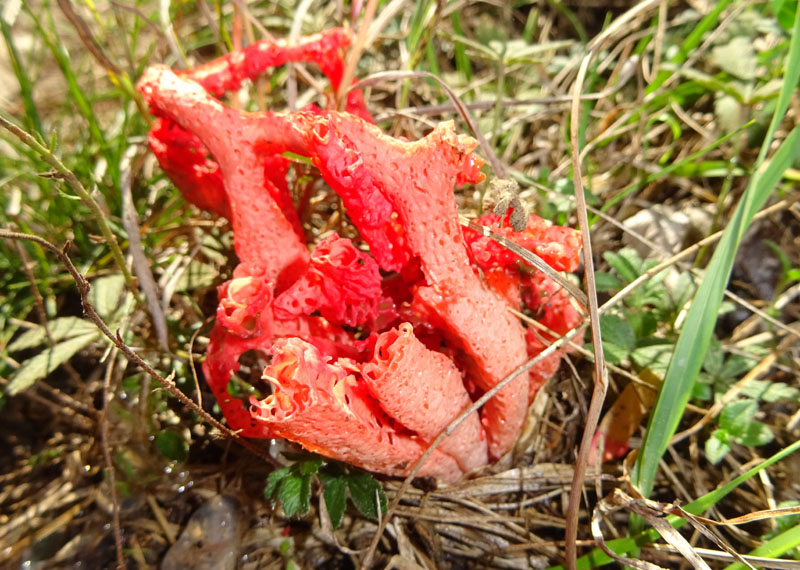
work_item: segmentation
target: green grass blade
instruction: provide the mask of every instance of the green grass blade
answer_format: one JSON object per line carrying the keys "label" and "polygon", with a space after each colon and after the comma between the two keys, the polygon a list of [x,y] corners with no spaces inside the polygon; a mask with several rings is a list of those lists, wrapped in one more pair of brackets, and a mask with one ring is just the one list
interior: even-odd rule
{"label": "green grass blade", "polygon": [[[470,82],[473,76],[471,64],[470,60],[466,52],[466,45],[462,42],[454,41],[454,56],[457,71],[462,74],[466,82]],[[451,14],[450,18],[454,33],[459,36],[465,35],[461,20],[460,14],[457,10]]]}
{"label": "green grass blade", "polygon": [[68,92],[81,114],[87,120],[90,137],[107,160],[109,170],[116,185],[118,181],[118,161],[114,160],[104,135],[91,104],[84,94],[84,90],[80,85],[72,65],[69,55],[64,46],[58,39],[53,37],[55,26],[50,13],[50,29],[46,28],[34,11],[28,8],[28,13],[32,20],[40,37],[46,44],[60,68],[67,83]]}
{"label": "green grass blade", "polygon": [[790,39],[789,53],[786,62],[786,67],[783,84],[779,95],[777,105],[769,126],[757,160],[759,164],[764,161],[770,145],[782,119],[788,108],[792,96],[800,78],[800,8],[797,8],[795,16],[795,20]]}
{"label": "green grass blade", "polygon": [[[758,465],[711,492],[689,503],[683,507],[687,512],[698,515],[702,514],[739,486],[759,473],[790,455],[800,450],[800,440],[775,454]],[[626,555],[640,547],[658,540],[660,536],[656,530],[651,528],[634,537],[621,538],[607,541],[606,545],[619,555]],[[597,548],[577,560],[577,570],[589,570],[613,562],[613,559],[600,549]],[[670,515],[667,519],[675,528],[680,528],[688,522],[684,519]],[[547,570],[565,570],[563,566],[554,566]]]}
{"label": "green grass blade", "polygon": [[39,114],[33,98],[33,85],[28,76],[24,65],[20,58],[14,42],[11,30],[4,18],[0,15],[0,27],[6,46],[9,59],[20,88],[20,95],[22,99],[25,110],[24,123],[27,129],[39,137],[43,136],[43,130]]}
{"label": "green grass blade", "polygon": [[644,496],[649,496],[660,460],[681,419],[695,380],[700,369],[712,336],[718,312],[740,242],[754,215],[764,204],[785,171],[800,154],[800,128],[796,127],[781,145],[773,158],[764,169],[757,168],[712,258],[705,275],[690,308],[652,413],[640,454],[633,475],[633,480]]}
{"label": "green grass blade", "polygon": [[754,124],[752,120],[734,131],[724,135],[707,146],[691,154],[686,157],[663,168],[657,172],[649,174],[642,180],[629,185],[604,201],[601,211],[606,212],[614,206],[634,192],[659,179],[682,168],[687,165],[695,163],[698,159],[710,152],[741,133]]}
{"label": "green grass blade", "polygon": [[787,63],[787,69],[781,94],[753,174],[742,198],[710,262],[703,280],[691,305],[651,416],[633,475],[633,482],[646,497],[651,493],[659,462],[682,417],[695,380],[700,369],[712,336],[718,312],[740,242],[753,217],[764,204],[785,172],[800,155],[800,132],[796,126],[783,142],[767,164],[763,161],[778,125],[783,117],[793,90],[800,78],[800,10],[797,12]]}
{"label": "green grass blade", "polygon": [[[795,525],[760,546],[749,553],[752,556],[776,558],[782,555],[793,548],[800,546],[800,525]],[[726,567],[725,570],[746,570],[746,566],[737,562]]]}
{"label": "green grass blade", "polygon": [[[721,0],[715,4],[712,10],[702,18],[700,22],[693,29],[682,44],[678,52],[670,59],[670,63],[679,65],[686,61],[689,55],[700,43],[705,34],[715,27],[722,13],[732,2],[732,0]],[[674,71],[663,69],[657,75],[655,79],[648,85],[645,91],[646,95],[651,94],[663,85],[672,75]]]}
{"label": "green grass blade", "polygon": [[563,15],[573,27],[579,39],[580,43],[585,44],[589,42],[589,37],[577,14],[568,7],[562,2],[555,0],[547,0],[547,4],[552,8]]}
{"label": "green grass blade", "polygon": [[418,0],[411,22],[408,36],[406,40],[407,47],[413,61],[416,50],[418,49],[424,35],[426,23],[429,21],[435,6],[430,0]]}
{"label": "green grass blade", "polygon": [[[409,55],[409,60],[406,69],[410,70],[415,69],[420,60],[422,55],[421,48],[423,48],[428,30],[427,26],[434,14],[437,8],[437,4],[429,0],[417,0],[415,9],[411,20],[408,34],[406,38],[406,43]],[[407,79],[402,85],[400,99],[398,105],[401,108],[407,105],[409,94],[410,83]]]}

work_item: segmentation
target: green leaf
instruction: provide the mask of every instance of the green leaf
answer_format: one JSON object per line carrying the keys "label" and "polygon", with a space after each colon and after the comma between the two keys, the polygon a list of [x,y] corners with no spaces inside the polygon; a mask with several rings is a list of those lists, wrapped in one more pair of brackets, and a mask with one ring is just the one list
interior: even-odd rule
{"label": "green leaf", "polygon": [[176,286],[176,291],[189,291],[210,286],[218,279],[220,270],[210,265],[193,259],[188,265],[185,270],[178,279]]}
{"label": "green leaf", "polygon": [[265,498],[270,499],[276,498],[276,494],[281,481],[289,474],[291,467],[283,467],[270,473],[267,479],[267,486],[265,487],[264,494]]}
{"label": "green leaf", "polygon": [[98,278],[93,281],[88,296],[90,302],[101,317],[108,322],[112,322],[117,311],[120,306],[125,285],[124,278],[121,274],[114,274]]}
{"label": "green leaf", "polygon": [[72,338],[97,331],[95,325],[88,321],[78,317],[59,317],[48,322],[46,331],[44,326],[38,325],[26,331],[6,347],[9,352],[14,352],[37,347],[47,342],[47,333],[49,332],[50,338],[56,343]]}
{"label": "green leaf", "polygon": [[795,0],[772,0],[770,3],[772,9],[781,27],[786,30],[790,30],[792,26],[798,6],[798,2]]}
{"label": "green leaf", "polygon": [[759,446],[764,445],[772,441],[774,436],[770,428],[766,425],[757,421],[753,421],[747,425],[743,433],[735,439],[736,441],[742,445],[749,446]]}
{"label": "green leaf", "polygon": [[324,482],[323,497],[334,530],[338,528],[343,520],[346,504],[347,481],[341,477],[332,478]]}
{"label": "green leaf", "polygon": [[93,332],[70,339],[44,351],[28,360],[11,376],[6,391],[9,395],[14,395],[28,388],[37,381],[46,377],[80,350],[98,338],[100,332]]}
{"label": "green leaf", "polygon": [[660,375],[663,374],[666,370],[674,349],[674,345],[670,344],[657,344],[655,345],[639,347],[632,351],[630,355],[635,364],[641,368],[647,368]]}
{"label": "green leaf", "polygon": [[704,370],[713,376],[718,376],[723,367],[724,361],[724,355],[721,344],[716,338],[712,337],[710,341],[709,347],[704,358],[702,368]]}
{"label": "green leaf", "polygon": [[376,520],[379,518],[378,503],[380,503],[380,514],[385,514],[387,510],[387,498],[380,484],[371,474],[364,472],[354,472],[349,475],[347,479],[351,499],[360,512],[367,517]]}
{"label": "green leaf", "polygon": [[603,255],[604,258],[623,280],[628,283],[636,279],[641,273],[642,260],[633,248],[624,248],[616,252],[605,252]]}
{"label": "green leaf", "polygon": [[155,443],[157,448],[161,454],[170,459],[181,462],[185,461],[188,457],[189,445],[182,435],[175,430],[168,429],[159,433],[156,437]]}
{"label": "green leaf", "polygon": [[737,354],[731,354],[726,359],[719,371],[719,375],[725,378],[734,378],[752,369],[757,359]]}
{"label": "green leaf", "polygon": [[622,360],[626,359],[631,349],[635,348],[636,342],[636,334],[631,325],[627,320],[615,314],[605,314],[600,318],[603,343],[603,347],[610,362],[614,364],[619,364]]}
{"label": "green leaf", "polygon": [[291,518],[297,515],[305,515],[309,510],[311,475],[298,475],[291,473],[282,479],[278,491],[278,497],[282,504],[284,512],[287,517]]}
{"label": "green leaf", "polygon": [[695,284],[692,275],[688,272],[684,273],[680,273],[672,284],[670,296],[671,296],[673,307],[677,310],[683,307],[688,302],[695,290]]}
{"label": "green leaf", "polygon": [[731,449],[730,443],[728,441],[728,433],[721,429],[716,429],[711,435],[705,443],[705,452],[708,459],[711,463],[716,464],[720,462]]}
{"label": "green leaf", "polygon": [[623,349],[627,352],[636,347],[636,335],[634,329],[628,321],[618,315],[612,314],[605,314],[601,316],[600,321],[603,340]]}
{"label": "green leaf", "polygon": [[629,351],[611,343],[607,343],[603,338],[603,348],[606,358],[611,364],[618,365],[626,359],[629,353]]}
{"label": "green leaf", "polygon": [[721,316],[731,312],[736,309],[736,305],[729,301],[724,301],[720,303],[720,305],[716,315]]}
{"label": "green leaf", "polygon": [[305,460],[296,464],[295,465],[298,473],[302,475],[309,475],[316,474],[322,465],[323,461],[321,457],[317,456],[310,459]]}
{"label": "green leaf", "polygon": [[788,385],[782,382],[774,382],[754,380],[749,380],[742,389],[742,395],[755,399],[771,403],[782,401],[797,401],[800,397],[800,389]]}
{"label": "green leaf", "polygon": [[697,400],[704,401],[710,401],[713,395],[713,390],[711,385],[707,383],[703,383],[701,377],[698,377],[698,382],[694,386],[692,392],[692,398]]}
{"label": "green leaf", "polygon": [[595,272],[596,289],[599,291],[617,291],[623,288],[624,284],[618,277],[606,272]]}
{"label": "green leaf", "polygon": [[731,402],[723,407],[719,417],[719,426],[734,436],[737,436],[744,433],[748,425],[753,419],[757,410],[757,402],[749,399]]}
{"label": "green leaf", "polygon": [[654,335],[658,328],[658,321],[652,312],[639,309],[634,310],[625,311],[625,319],[630,324],[634,331],[637,339],[650,339]]}
{"label": "green leaf", "polygon": [[714,102],[714,107],[715,113],[723,132],[728,133],[733,132],[740,128],[746,121],[746,115],[743,114],[743,105],[730,95],[718,95]]}
{"label": "green leaf", "polygon": [[711,52],[711,61],[721,69],[731,75],[740,79],[747,80],[755,79],[758,63],[752,38],[743,36],[739,36],[731,39],[727,44],[714,47]]}

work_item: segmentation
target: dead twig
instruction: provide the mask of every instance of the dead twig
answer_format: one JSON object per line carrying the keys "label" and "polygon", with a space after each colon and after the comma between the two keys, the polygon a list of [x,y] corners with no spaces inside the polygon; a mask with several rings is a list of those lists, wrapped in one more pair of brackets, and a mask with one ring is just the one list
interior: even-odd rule
{"label": "dead twig", "polygon": [[106,324],[96,311],[88,298],[90,284],[83,275],[77,269],[67,253],[69,242],[62,250],[45,239],[38,236],[4,230],[0,230],[0,238],[16,240],[27,240],[38,244],[55,255],[66,268],[74,280],[81,298],[85,317],[95,324],[105,337],[129,359],[162,385],[163,389],[178,400],[186,407],[199,416],[227,439],[234,440],[247,449],[271,464],[275,465],[275,460],[262,450],[217,420],[177,388],[174,383],[166,379],[146,362],[123,341],[119,333],[115,334],[111,332]]}
{"label": "dead twig", "polygon": [[208,317],[198,329],[192,334],[188,347],[189,360],[190,368],[197,393],[197,405],[202,408],[203,404],[202,398],[202,394],[196,369],[193,348],[194,350],[194,344],[196,340],[203,328],[213,321],[215,317],[214,315]]}
{"label": "dead twig", "polygon": [[565,561],[567,570],[576,570],[577,550],[576,544],[579,508],[588,459],[593,439],[602,411],[602,407],[608,387],[608,371],[605,365],[599,319],[599,310],[596,291],[590,228],[582,180],[582,164],[579,134],[581,103],[580,99],[589,65],[594,59],[605,42],[627,26],[631,20],[659,4],[663,0],[644,0],[615,20],[613,24],[593,40],[589,45],[589,51],[583,59],[573,86],[573,100],[571,106],[570,135],[571,143],[571,158],[577,210],[576,211],[583,239],[584,261],[592,342],[595,359],[595,382],[574,471],[566,517],[565,540]]}
{"label": "dead twig", "polygon": [[159,302],[158,289],[142,245],[137,212],[133,203],[132,192],[132,163],[138,151],[138,145],[132,145],[125,152],[120,162],[120,186],[122,201],[122,219],[123,225],[128,235],[129,251],[133,261],[133,269],[137,276],[153,321],[158,342],[165,351],[169,351],[166,321],[165,315]]}
{"label": "dead twig", "polygon": [[[18,138],[23,143],[38,153],[42,159],[55,169],[58,178],[62,178],[73,191],[77,194],[90,210],[125,280],[129,287],[133,287],[133,279],[125,261],[122,251],[105,218],[104,214],[97,203],[71,170],[66,167],[52,152],[41,144],[31,135],[4,117],[0,115],[0,125]],[[45,241],[48,245],[52,245]]]}
{"label": "dead twig", "polygon": [[416,462],[403,482],[388,509],[385,517],[379,521],[378,528],[366,553],[359,567],[366,569],[370,566],[381,537],[386,526],[391,519],[410,484],[421,468],[438,446],[451,434],[455,431],[464,420],[480,408],[506,386],[522,374],[526,372],[536,364],[554,354],[582,331],[584,323],[571,330],[535,357],[530,359],[518,367],[476,401],[446,427],[433,441],[422,456]]}

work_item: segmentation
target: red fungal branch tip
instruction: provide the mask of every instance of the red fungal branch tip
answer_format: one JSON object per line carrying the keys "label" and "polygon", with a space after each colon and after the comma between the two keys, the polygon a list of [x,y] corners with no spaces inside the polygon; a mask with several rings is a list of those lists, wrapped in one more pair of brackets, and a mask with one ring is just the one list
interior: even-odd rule
{"label": "red fungal branch tip", "polygon": [[[475,399],[551,340],[522,326],[506,308],[527,306],[554,333],[564,333],[580,319],[567,297],[549,278],[521,267],[514,256],[487,239],[459,226],[453,187],[483,181],[482,160],[471,153],[477,144],[469,137],[456,134],[452,122],[439,124],[427,137],[411,143],[388,136],[372,123],[360,92],[352,91],[345,112],[310,107],[296,113],[277,112],[249,113],[232,110],[216,98],[271,68],[293,60],[317,63],[336,91],[342,79],[343,57],[351,38],[346,30],[334,29],[290,43],[283,40],[260,42],[190,71],[176,73],[164,67],[148,68],[138,85],[157,120],[150,134],[150,145],[165,171],[189,202],[231,220],[239,263],[232,279],[219,287],[219,307],[203,370],[229,425],[247,437],[286,438],[320,454],[390,475],[405,475],[433,439]],[[469,418],[432,454],[420,473],[451,482],[507,452],[514,444],[534,394],[558,366],[559,354],[527,375],[520,376]],[[309,158],[321,177],[340,197],[360,237],[357,243],[334,234],[320,240],[310,254],[287,180],[291,165],[283,155],[287,151]],[[480,220],[543,258],[557,271],[576,269],[581,242],[576,232],[532,218],[524,232],[515,233],[497,217]],[[261,400],[251,397],[247,405],[228,391],[231,378],[240,369],[239,357],[254,349],[272,357],[262,376],[273,392]]]}

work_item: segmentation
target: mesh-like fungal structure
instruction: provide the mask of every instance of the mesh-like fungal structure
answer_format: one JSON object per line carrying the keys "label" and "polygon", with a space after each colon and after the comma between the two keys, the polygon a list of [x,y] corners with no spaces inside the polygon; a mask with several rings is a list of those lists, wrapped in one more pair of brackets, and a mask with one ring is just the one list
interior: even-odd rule
{"label": "mesh-like fungal structure", "polygon": [[[512,252],[495,241],[468,228],[463,231],[475,265],[481,269],[492,288],[502,295],[513,308],[520,309],[523,305],[543,328],[532,326],[525,331],[529,357],[535,357],[557,339],[552,333],[563,335],[580,324],[583,318],[575,303],[563,289],[549,277],[528,267]],[[572,228],[557,226],[535,215],[530,216],[523,231],[515,232],[508,223],[508,216],[488,214],[476,219],[477,223],[510,240],[522,247],[536,254],[555,270],[571,272],[579,268],[580,260],[581,237],[579,232]],[[538,390],[558,369],[562,355],[567,351],[563,350],[539,362],[530,369],[530,384],[529,391],[531,400]]]}
{"label": "mesh-like fungal structure", "polygon": [[[229,425],[247,437],[286,438],[318,453],[388,475],[405,475],[439,433],[477,398],[526,361],[535,344],[549,339],[525,329],[507,309],[526,303],[550,330],[562,334],[577,322],[568,298],[552,283],[520,269],[512,254],[461,230],[453,190],[455,186],[483,181],[482,160],[473,154],[475,140],[455,132],[453,123],[441,123],[423,139],[409,142],[388,136],[372,123],[360,92],[350,91],[343,111],[309,107],[297,112],[245,112],[228,108],[218,98],[272,67],[295,61],[315,63],[337,91],[350,33],[336,29],[298,40],[260,42],[190,71],[176,72],[162,66],[148,68],[137,86],[156,117],[149,143],[164,170],[191,203],[231,220],[239,263],[231,280],[219,287],[219,305],[203,371]],[[473,412],[426,461],[420,473],[451,482],[508,452],[522,428],[529,402],[544,379],[521,373],[478,412]],[[352,240],[331,233],[310,248],[287,180],[292,166],[286,153],[307,158],[318,176],[338,195],[359,238]],[[520,235],[498,226],[503,234],[536,251],[558,270],[575,270],[580,242],[573,231],[535,222]],[[254,350],[270,359],[255,397],[232,378],[241,370],[240,357]],[[550,374],[558,364],[558,356],[548,364]]]}

